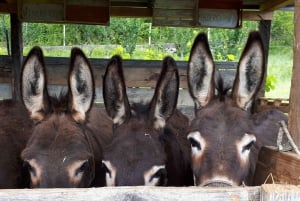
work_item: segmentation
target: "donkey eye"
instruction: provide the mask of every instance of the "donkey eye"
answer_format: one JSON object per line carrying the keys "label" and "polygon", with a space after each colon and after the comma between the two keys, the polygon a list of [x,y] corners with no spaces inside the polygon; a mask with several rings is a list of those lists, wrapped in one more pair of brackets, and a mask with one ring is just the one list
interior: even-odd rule
{"label": "donkey eye", "polygon": [[247,151],[249,151],[254,144],[256,142],[254,140],[252,141],[245,146],[243,148],[242,152]]}
{"label": "donkey eye", "polygon": [[103,162],[102,164],[102,168],[105,173],[109,175],[110,178],[111,176],[111,172],[108,168]]}
{"label": "donkey eye", "polygon": [[89,170],[90,168],[89,162],[88,161],[84,161],[81,166],[77,169],[75,175],[77,175],[81,173]]}
{"label": "donkey eye", "polygon": [[36,176],[36,171],[34,167],[30,165],[31,164],[27,161],[24,161],[23,166],[23,167],[29,171],[33,176]]}
{"label": "donkey eye", "polygon": [[102,163],[102,167],[105,172],[106,178],[106,186],[115,186],[116,171],[117,171],[116,167],[113,166],[110,162],[110,161],[103,160]]}
{"label": "donkey eye", "polygon": [[201,146],[199,142],[194,139],[195,138],[190,137],[189,140],[192,148],[198,148],[196,149],[201,150]]}
{"label": "donkey eye", "polygon": [[166,184],[167,174],[166,169],[164,168],[159,169],[154,175],[152,175],[149,181],[150,183],[155,180],[156,180],[156,186],[164,186]]}

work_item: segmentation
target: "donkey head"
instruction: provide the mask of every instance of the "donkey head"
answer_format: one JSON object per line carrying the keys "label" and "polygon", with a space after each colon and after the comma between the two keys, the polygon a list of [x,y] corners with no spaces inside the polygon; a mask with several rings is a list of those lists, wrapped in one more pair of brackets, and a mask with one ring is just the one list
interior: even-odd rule
{"label": "donkey head", "polygon": [[[231,96],[227,95],[228,89],[224,89],[222,80],[220,79],[215,88],[214,79],[214,74],[215,68],[206,35],[202,33],[197,36],[194,42],[190,55],[188,70],[188,78],[189,90],[195,104],[195,118],[191,123],[188,138],[191,144],[192,166],[194,174],[195,184],[203,186],[225,186],[240,185],[245,182],[251,170],[252,156],[256,144],[257,138],[255,131],[255,125],[249,110],[256,95],[261,85],[265,71],[265,58],[262,41],[258,32],[250,32],[246,45],[240,59],[232,91]],[[218,94],[214,95],[216,87]]]}
{"label": "donkey head", "polygon": [[168,57],[164,59],[161,74],[156,87],[154,95],[149,105],[135,104],[131,107],[127,98],[126,89],[120,56],[114,56],[108,64],[104,78],[103,89],[103,93],[104,101],[107,112],[112,119],[114,124],[113,129],[113,138],[112,142],[104,151],[104,157],[103,164],[107,170],[106,179],[107,185],[111,186],[118,185],[165,185],[167,176],[166,173],[168,167],[164,144],[167,139],[166,133],[171,131],[166,127],[166,122],[173,112],[177,104],[178,86],[179,85],[178,74],[175,62],[172,58]]}
{"label": "donkey head", "polygon": [[94,83],[92,70],[87,59],[79,48],[72,48],[71,58],[71,62],[68,79],[68,94],[61,94],[61,98],[50,97],[47,88],[47,81],[45,65],[42,50],[38,47],[34,47],[30,52],[23,65],[21,79],[21,90],[23,102],[35,124],[32,135],[23,151],[21,156],[30,175],[32,187],[88,187],[91,183],[94,177],[94,164],[93,153],[84,130],[85,123],[94,98]]}

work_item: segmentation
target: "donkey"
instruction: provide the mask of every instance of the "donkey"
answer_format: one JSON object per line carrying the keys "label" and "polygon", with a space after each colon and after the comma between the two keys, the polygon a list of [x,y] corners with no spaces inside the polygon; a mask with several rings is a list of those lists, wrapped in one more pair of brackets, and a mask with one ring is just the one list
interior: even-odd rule
{"label": "donkey", "polygon": [[21,103],[16,101],[10,100],[2,100],[0,103],[0,145],[1,149],[0,154],[0,188],[22,188],[26,187],[28,176],[23,170],[22,165],[22,161],[20,156],[21,152],[25,147],[26,143],[30,136],[32,131],[32,127],[33,123],[30,118],[25,115],[26,110]]}
{"label": "donkey", "polygon": [[179,85],[179,79],[175,61],[170,56],[164,59],[160,77],[156,86],[153,98],[149,104],[137,103],[130,105],[127,95],[121,60],[120,56],[113,56],[108,64],[103,81],[103,96],[106,110],[113,122],[113,137],[112,142],[104,149],[104,156],[103,165],[106,170],[106,182],[108,186],[135,186],[140,185],[161,186],[165,185],[174,186],[193,185],[192,172],[190,166],[190,148],[189,143],[186,137],[186,131],[188,124],[188,118],[181,113],[176,108]]}
{"label": "donkey", "polygon": [[[204,33],[200,33],[195,40],[191,50],[188,66],[188,79],[189,91],[195,105],[195,117],[191,122],[188,136],[191,146],[192,167],[194,176],[195,185],[204,186],[238,186],[244,184],[251,185],[257,159],[258,152],[261,146],[270,145],[276,145],[277,135],[279,128],[278,121],[282,120],[287,121],[287,117],[281,112],[277,110],[270,110],[255,114],[251,114],[250,110],[264,78],[265,70],[265,58],[262,40],[259,33],[254,31],[250,33],[247,42],[240,59],[234,83],[232,89],[231,95],[227,95],[229,88],[224,87],[221,77],[216,85],[214,76],[215,68],[207,37]],[[215,96],[215,88],[218,93]]]}
{"label": "donkey", "polygon": [[47,89],[47,80],[45,64],[42,51],[39,47],[34,47],[30,52],[23,65],[21,79],[21,90],[22,100],[29,113],[30,117],[35,123],[31,136],[26,146],[21,155],[25,166],[30,176],[30,183],[31,187],[51,188],[52,187],[79,187],[102,186],[105,184],[105,172],[101,173],[102,155],[102,148],[105,144],[110,143],[112,122],[106,113],[104,109],[93,107],[94,97],[94,80],[92,70],[87,58],[79,48],[73,48],[71,52],[71,58],[68,79],[68,92],[63,92],[57,97],[49,95]]}

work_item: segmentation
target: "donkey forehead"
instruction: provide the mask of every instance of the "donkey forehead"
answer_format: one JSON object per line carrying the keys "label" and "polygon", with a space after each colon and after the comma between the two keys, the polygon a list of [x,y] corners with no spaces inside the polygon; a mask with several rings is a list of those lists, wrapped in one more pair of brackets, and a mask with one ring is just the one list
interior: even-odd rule
{"label": "donkey forehead", "polygon": [[200,131],[202,135],[206,135],[206,133],[211,135],[211,133],[215,133],[219,135],[221,133],[225,134],[227,133],[231,133],[231,135],[242,135],[246,132],[250,132],[253,126],[253,122],[250,113],[232,105],[227,103],[217,102],[218,103],[211,104],[197,111],[196,117],[192,120],[191,125],[192,128]]}
{"label": "donkey forehead", "polygon": [[138,124],[140,123],[136,121],[130,123],[126,125],[121,125],[115,130],[114,137],[109,145],[105,148],[104,153],[104,159],[110,160],[117,159],[121,161],[136,161],[140,160],[142,161],[146,160],[150,161],[151,160],[164,158],[164,152],[160,138],[159,132],[147,128],[142,124]]}
{"label": "donkey forehead", "polygon": [[153,158],[163,158],[164,154],[163,149],[158,136],[150,134],[146,132],[137,132],[135,133],[121,133],[115,136],[112,141],[110,145],[105,148],[104,154],[104,158],[109,159],[117,158],[119,160],[135,161],[136,160],[150,160]]}
{"label": "donkey forehead", "polygon": [[54,152],[61,153],[67,153],[71,154],[74,153],[78,153],[86,151],[90,149],[89,144],[84,134],[82,129],[75,123],[69,120],[65,117],[51,117],[42,122],[35,126],[33,133],[27,144],[24,154],[31,157],[37,156],[41,153],[48,154],[53,154]]}

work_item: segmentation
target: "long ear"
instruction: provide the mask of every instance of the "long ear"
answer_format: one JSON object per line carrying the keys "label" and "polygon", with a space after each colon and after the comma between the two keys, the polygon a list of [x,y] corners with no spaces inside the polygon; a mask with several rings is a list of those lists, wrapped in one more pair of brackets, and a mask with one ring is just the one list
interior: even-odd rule
{"label": "long ear", "polygon": [[45,66],[43,54],[41,48],[36,46],[32,48],[23,64],[21,76],[21,92],[22,100],[25,106],[30,113],[31,118],[34,120],[39,121],[43,120],[50,107],[48,94],[47,87],[47,82]]}
{"label": "long ear", "polygon": [[232,92],[232,97],[235,101],[238,106],[246,111],[250,107],[253,100],[255,96],[259,90],[264,77],[265,69],[265,58],[263,45],[261,37],[259,32],[250,32],[246,45],[240,59],[236,76]]}
{"label": "long ear", "polygon": [[84,121],[86,117],[86,113],[89,111],[93,104],[95,91],[94,86],[95,86],[94,81],[93,73],[90,65],[88,60],[82,51],[78,48],[73,48],[71,52],[71,59],[69,71],[69,78],[68,82],[69,90],[69,106],[72,113],[72,116],[75,121],[80,122]]}
{"label": "long ear", "polygon": [[211,101],[214,96],[214,64],[211,52],[209,46],[207,37],[205,33],[200,33],[196,38],[192,47],[189,60],[188,69],[187,76],[188,74],[188,81],[189,91],[194,101],[196,109],[200,109],[206,105]]}
{"label": "long ear", "polygon": [[122,66],[122,60],[120,56],[116,55],[111,58],[108,64],[106,70],[103,80],[103,95],[105,107],[108,114],[113,120],[113,123],[120,125],[131,116],[130,107],[126,91],[126,87],[125,82]]}
{"label": "long ear", "polygon": [[177,67],[175,62],[172,57],[167,57],[163,60],[163,64],[160,76],[156,86],[154,95],[151,102],[150,111],[150,118],[154,120],[153,124],[156,129],[163,128],[167,119],[171,116],[177,104],[178,93],[179,87],[179,77]]}

